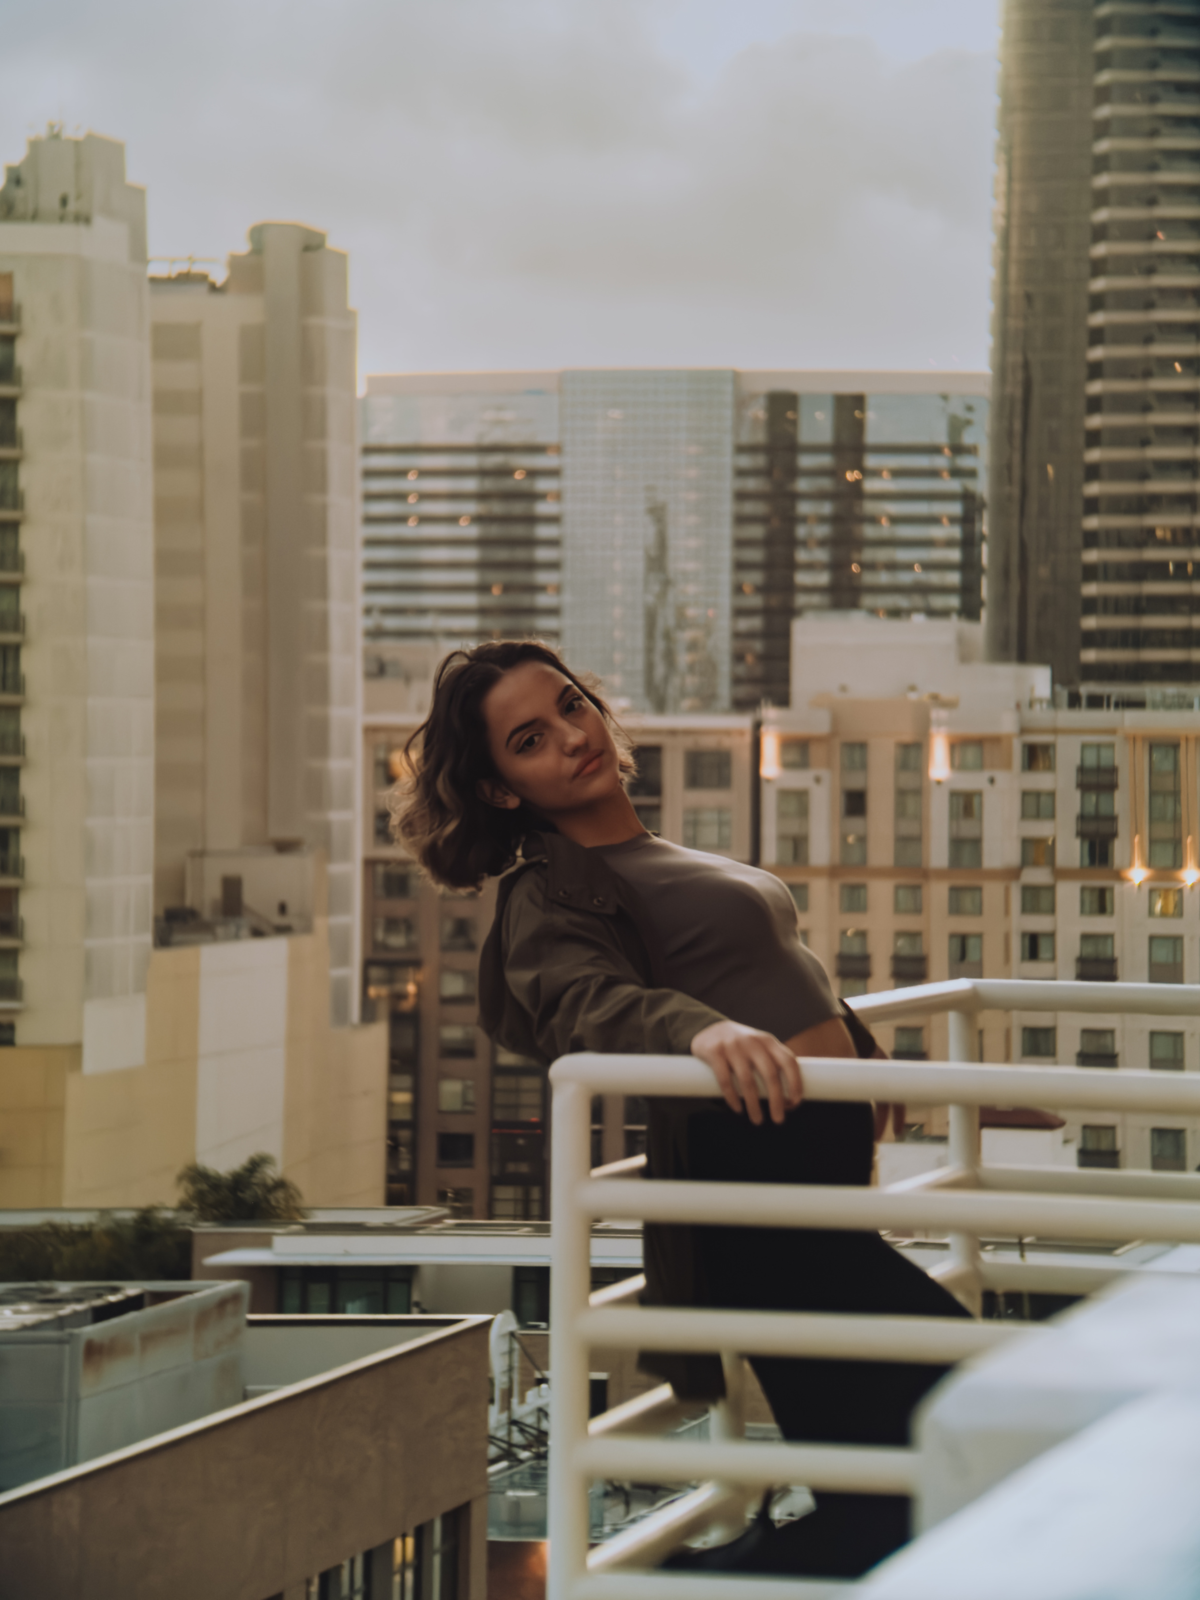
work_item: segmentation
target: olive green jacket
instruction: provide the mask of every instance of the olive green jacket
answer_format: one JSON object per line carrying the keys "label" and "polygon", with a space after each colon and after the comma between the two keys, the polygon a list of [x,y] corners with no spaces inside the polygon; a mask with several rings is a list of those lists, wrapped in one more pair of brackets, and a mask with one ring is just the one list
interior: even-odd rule
{"label": "olive green jacket", "polygon": [[[579,1052],[688,1055],[694,1035],[724,1015],[665,984],[663,956],[639,897],[599,856],[554,833],[527,838],[523,863],[501,878],[494,922],[482,951],[480,966],[480,1024],[504,1048],[549,1064],[562,1055]],[[711,1303],[701,1279],[690,1226],[648,1224],[644,1229],[645,1304],[684,1306]],[[712,1100],[650,1099],[646,1177],[687,1177],[686,1121],[693,1111],[712,1106]],[[696,1399],[717,1398],[725,1391],[718,1357],[643,1354],[640,1366],[672,1382],[679,1394]],[[843,1015],[861,1055],[874,1054],[875,1042],[844,1006]]]}

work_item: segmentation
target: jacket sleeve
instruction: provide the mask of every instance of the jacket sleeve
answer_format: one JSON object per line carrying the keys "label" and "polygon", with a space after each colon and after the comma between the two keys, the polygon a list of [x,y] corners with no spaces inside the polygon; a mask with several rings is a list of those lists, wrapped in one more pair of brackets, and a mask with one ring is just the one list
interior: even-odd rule
{"label": "jacket sleeve", "polygon": [[506,982],[515,1000],[528,1015],[541,1053],[549,1060],[577,1051],[687,1055],[694,1035],[712,1023],[726,1020],[721,1013],[673,989],[648,987],[618,945],[609,919],[585,910],[546,905],[542,874],[530,873],[517,884],[506,908],[504,934]]}

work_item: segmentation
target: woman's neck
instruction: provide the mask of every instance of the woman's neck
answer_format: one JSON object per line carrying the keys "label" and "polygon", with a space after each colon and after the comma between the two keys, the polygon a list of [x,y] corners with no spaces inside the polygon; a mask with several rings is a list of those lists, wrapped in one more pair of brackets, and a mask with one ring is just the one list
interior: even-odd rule
{"label": "woman's neck", "polygon": [[559,833],[581,847],[591,848],[621,844],[647,833],[624,788],[588,807],[549,816]]}

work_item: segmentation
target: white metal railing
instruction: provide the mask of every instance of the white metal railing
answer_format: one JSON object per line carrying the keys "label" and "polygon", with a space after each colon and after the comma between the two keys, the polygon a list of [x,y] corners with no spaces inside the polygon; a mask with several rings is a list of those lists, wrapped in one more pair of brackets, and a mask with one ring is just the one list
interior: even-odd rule
{"label": "white metal railing", "polygon": [[[1200,986],[963,979],[857,998],[854,1009],[869,1022],[948,1011],[950,1061],[931,1063],[826,1058],[801,1060],[805,1095],[814,1100],[877,1100],[949,1107],[948,1167],[884,1188],[654,1181],[629,1176],[631,1162],[589,1171],[592,1095],[720,1096],[713,1074],[695,1058],[582,1054],[563,1058],[553,1066],[552,1168],[551,1383],[548,1600],[725,1600],[846,1594],[847,1585],[649,1571],[677,1545],[718,1523],[740,1528],[749,1496],[766,1486],[791,1484],[882,1493],[909,1492],[916,1481],[916,1453],[903,1449],[755,1442],[744,1439],[743,1357],[760,1354],[944,1363],[965,1359],[1013,1338],[1039,1337],[1036,1326],[909,1317],[631,1307],[642,1279],[589,1295],[590,1226],[598,1218],[698,1224],[921,1232],[950,1237],[950,1254],[934,1274],[978,1314],[983,1287],[1052,1288],[1056,1268],[1027,1263],[996,1268],[981,1259],[979,1236],[1200,1243],[1200,1176],[983,1165],[980,1152],[979,1109],[983,1105],[1200,1115],[1200,1075],[1089,1068],[969,1065],[970,1017],[981,1009],[1193,1016],[1200,1012]],[[729,1397],[716,1408],[710,1441],[680,1441],[657,1434],[679,1414],[668,1385],[588,1422],[589,1350],[600,1347],[723,1352]],[[587,1489],[594,1478],[701,1485],[588,1554]]]}

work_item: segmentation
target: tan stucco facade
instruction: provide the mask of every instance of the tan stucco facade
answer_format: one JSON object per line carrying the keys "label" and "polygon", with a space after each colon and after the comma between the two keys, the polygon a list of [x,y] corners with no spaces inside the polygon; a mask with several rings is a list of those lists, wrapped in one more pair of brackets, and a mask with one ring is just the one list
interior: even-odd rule
{"label": "tan stucco facade", "polygon": [[[383,1024],[334,1029],[329,1023],[327,998],[328,938],[322,918],[309,935],[253,943],[278,945],[286,976],[286,1009],[282,1053],[240,1051],[235,1059],[252,1083],[248,1094],[235,1075],[215,1113],[227,1136],[240,1117],[242,1145],[225,1157],[214,1156],[197,1135],[207,1099],[211,1118],[211,1058],[204,1052],[204,1013],[223,1000],[204,970],[205,946],[154,950],[148,968],[146,1058],[144,1065],[100,1073],[82,1073],[79,1048],[15,1048],[0,1053],[0,1205],[7,1207],[170,1205],[176,1197],[176,1176],[183,1166],[199,1158],[223,1166],[261,1146],[271,1149],[310,1205],[375,1205],[383,1202],[386,1099],[386,1031]],[[275,1119],[247,1124],[246,1102],[256,1103],[252,1087],[265,1058],[278,1092]]]}

